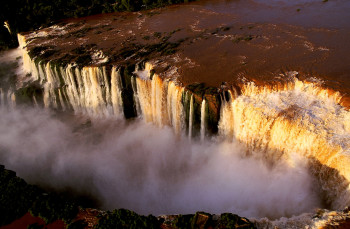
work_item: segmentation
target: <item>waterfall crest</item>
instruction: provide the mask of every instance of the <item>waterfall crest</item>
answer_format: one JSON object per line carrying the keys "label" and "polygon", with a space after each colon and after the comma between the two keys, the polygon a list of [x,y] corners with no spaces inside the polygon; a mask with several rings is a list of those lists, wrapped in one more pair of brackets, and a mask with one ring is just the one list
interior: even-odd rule
{"label": "waterfall crest", "polygon": [[[30,58],[26,49],[23,50],[23,56],[24,68],[26,72],[31,74],[32,82],[38,82],[43,88],[43,103],[45,107],[51,107],[57,109],[72,109],[78,113],[85,113],[92,116],[98,116],[102,117],[111,115],[118,116],[122,115],[122,109],[121,88],[122,90],[120,71],[115,65],[111,70],[107,70],[106,66],[98,67],[79,67],[72,63],[63,67],[51,61],[46,63],[35,58]],[[20,42],[22,47],[24,45]]]}
{"label": "waterfall crest", "polygon": [[175,82],[161,79],[156,73],[151,76],[151,72],[152,66],[148,63],[146,63],[146,67],[144,71],[137,71],[135,72],[138,77],[136,77],[137,99],[140,106],[141,114],[146,122],[152,122],[159,126],[169,125],[173,127],[176,133],[180,133],[184,128],[184,112],[182,102],[181,102],[184,90],[183,87],[178,86]]}
{"label": "waterfall crest", "polygon": [[[234,138],[246,145],[249,154],[254,154],[271,162],[278,160],[282,158],[293,165],[293,155],[298,154],[311,159],[311,170],[315,171],[312,164],[314,161],[327,167],[318,166],[317,173],[323,173],[322,178],[328,180],[322,185],[324,189],[334,188],[334,179],[327,177],[332,168],[340,172],[338,182],[345,182],[338,194],[349,191],[348,182],[339,180],[343,177],[350,181],[349,155],[350,149],[350,113],[338,104],[340,97],[337,93],[330,94],[316,84],[310,83],[304,83],[294,78],[294,81],[281,88],[260,88],[251,83],[247,84],[243,89],[242,95],[236,98],[224,103],[221,108],[220,133],[230,139]],[[332,202],[334,208],[345,207],[349,202],[348,194],[336,203]]]}
{"label": "waterfall crest", "polygon": [[[295,72],[291,72],[288,81],[268,86],[258,86],[251,82],[240,86],[240,96],[235,89],[227,90],[225,98],[218,102],[220,108],[219,135],[223,138],[230,140],[234,139],[242,143],[246,146],[248,156],[257,156],[272,164],[277,160],[283,159],[293,166],[293,159],[296,154],[308,159],[310,166],[310,172],[319,178],[319,185],[325,190],[332,190],[326,199],[335,208],[340,208],[350,203],[349,196],[350,166],[350,113],[340,105],[341,97],[339,93],[323,88],[320,82],[315,81],[309,82],[298,80]],[[80,67],[72,63],[63,67],[52,61],[46,62],[30,57],[25,46],[25,39],[19,36],[20,45],[23,49],[23,60],[26,71],[32,75],[32,80],[43,86],[43,104],[47,107],[62,109],[70,109],[90,115],[103,117],[109,115],[131,117],[138,116],[161,127],[167,125],[172,126],[176,134],[187,133],[190,138],[195,136],[194,131],[199,132],[200,140],[204,139],[210,126],[209,121],[213,116],[212,107],[214,99],[200,90],[210,90],[203,85],[197,84],[189,90],[168,76],[159,75],[153,71],[154,67],[151,62],[146,62],[142,68],[140,64],[131,70],[121,66],[101,67],[91,66]],[[336,199],[332,199],[331,194],[337,195]],[[337,180],[335,186],[331,179]],[[210,93],[219,93],[212,89]],[[1,98],[5,97],[2,91]]]}

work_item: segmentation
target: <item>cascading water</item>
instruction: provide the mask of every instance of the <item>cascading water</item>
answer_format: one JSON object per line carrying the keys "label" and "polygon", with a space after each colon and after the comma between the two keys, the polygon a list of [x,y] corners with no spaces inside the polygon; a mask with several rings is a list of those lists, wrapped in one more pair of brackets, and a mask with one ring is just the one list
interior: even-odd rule
{"label": "cascading water", "polygon": [[151,72],[150,74],[151,65],[147,63],[144,71],[136,71],[135,73],[138,77],[134,78],[136,79],[137,100],[140,105],[141,114],[146,122],[152,122],[159,126],[169,125],[173,127],[176,133],[181,133],[184,127],[183,112],[183,107],[181,102],[183,91],[184,91],[182,87],[178,86],[172,81],[165,81],[160,78],[157,74],[154,74],[151,80]]}
{"label": "cascading water", "polygon": [[[277,161],[286,161],[290,167],[296,166],[294,157],[309,158],[310,172],[317,180],[319,187],[327,193],[324,198],[328,206],[334,209],[339,209],[349,204],[349,186],[350,176],[349,159],[350,117],[349,112],[339,105],[340,98],[339,94],[325,90],[316,83],[302,82],[295,78],[289,82],[271,87],[259,87],[249,82],[241,88],[242,94],[238,96],[236,92],[232,90],[227,91],[228,101],[222,99],[219,127],[219,135],[229,141],[234,139],[244,144],[246,155],[261,158],[271,166]],[[45,106],[64,109],[72,109],[76,112],[100,117],[122,115],[125,107],[122,94],[125,86],[122,77],[122,68],[114,66],[110,69],[106,67],[85,67],[81,68],[73,64],[61,67],[51,62],[38,61],[34,58],[30,58],[25,48],[23,54],[24,66],[27,72],[31,72],[33,81],[39,81],[43,86],[43,102]],[[160,76],[152,72],[153,66],[146,62],[144,70],[136,69],[130,79],[133,95],[133,105],[137,114],[147,122],[151,122],[161,127],[168,125],[173,127],[177,134],[184,132],[188,123],[188,135],[190,139],[193,135],[195,116],[195,101],[194,94],[188,92],[174,81],[169,78]],[[209,103],[204,97],[200,105],[200,140],[204,140],[206,135]],[[187,121],[183,101],[189,102]],[[1,90],[1,103],[8,97],[14,94],[7,95]],[[26,46],[24,38],[20,42],[22,48]],[[33,97],[34,102],[38,99]]]}
{"label": "cascading water", "polygon": [[5,99],[4,96],[5,98],[4,94],[3,90],[4,89],[0,88],[0,104],[3,105],[5,100]]}
{"label": "cascading water", "polygon": [[121,87],[122,89],[121,80],[120,69],[118,69],[115,67],[112,68],[111,79],[111,101],[113,106],[113,110],[114,114],[122,114],[123,112],[123,103],[121,95]]}
{"label": "cascading water", "polygon": [[194,103],[193,99],[193,95],[191,95],[190,102],[189,117],[189,130],[188,135],[190,139],[192,138],[193,124],[194,113],[193,104]]}
{"label": "cascading water", "polygon": [[23,86],[23,83],[19,82],[15,85],[12,83],[18,79],[14,78],[18,75],[23,75],[23,69],[21,66],[23,65],[22,60],[19,56],[22,55],[22,50],[18,48],[13,50],[3,51],[0,55],[0,64],[1,62],[0,69],[0,106],[4,106],[15,107],[16,105],[16,98],[15,93],[17,85],[19,87]]}
{"label": "cascading water", "polygon": [[201,105],[201,125],[200,132],[201,140],[203,141],[205,137],[206,121],[206,102],[204,98]]}
{"label": "cascading water", "polygon": [[42,82],[44,90],[43,101],[45,107],[61,108],[62,109],[72,108],[76,112],[86,113],[92,116],[104,116],[113,115],[118,116],[122,114],[121,84],[120,79],[120,73],[114,66],[111,71],[111,77],[107,76],[106,67],[85,67],[81,68],[77,67],[72,64],[67,65],[65,68],[57,67],[49,61],[48,64],[38,63],[37,70],[32,71],[33,81],[38,80]]}
{"label": "cascading water", "polygon": [[[242,95],[223,104],[221,111],[220,132],[230,139],[234,138],[246,145],[249,154],[254,154],[272,163],[281,159],[289,161],[296,153],[321,163],[325,167],[319,167],[318,170],[323,170],[323,179],[336,179],[327,177],[332,168],[336,169],[340,175],[338,179],[338,190],[334,190],[334,180],[329,182],[323,181],[322,188],[328,190],[332,189],[331,195],[338,195],[338,199],[330,201],[333,208],[342,208],[350,204],[349,191],[350,170],[348,166],[349,162],[350,139],[350,113],[338,104],[339,98],[337,94],[329,95],[327,91],[320,88],[314,83],[304,83],[294,78],[294,81],[281,90],[257,87],[252,83],[245,86]],[[314,166],[311,161],[309,166]],[[341,177],[345,177],[346,181]]]}

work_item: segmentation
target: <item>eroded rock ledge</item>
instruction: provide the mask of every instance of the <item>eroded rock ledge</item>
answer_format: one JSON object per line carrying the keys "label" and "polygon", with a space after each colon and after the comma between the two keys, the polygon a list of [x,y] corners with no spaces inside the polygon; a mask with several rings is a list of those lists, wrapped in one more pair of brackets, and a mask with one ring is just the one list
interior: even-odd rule
{"label": "eroded rock ledge", "polygon": [[[322,188],[329,191],[325,201],[333,209],[343,209],[349,202],[349,135],[350,131],[347,93],[350,87],[346,76],[350,72],[345,61],[332,65],[335,58],[347,58],[346,50],[333,45],[336,41],[344,42],[344,38],[350,37],[348,32],[325,29],[300,28],[295,26],[267,24],[252,24],[239,22],[234,14],[222,14],[194,4],[181,7],[171,7],[153,11],[102,15],[89,18],[69,20],[48,28],[20,35],[19,40],[24,53],[23,58],[25,69],[32,76],[19,80],[15,93],[16,101],[27,100],[49,107],[60,109],[69,109],[95,116],[115,115],[130,118],[139,116],[160,126],[169,125],[177,132],[200,138],[218,134],[226,138],[236,138],[247,146],[247,155],[258,152],[268,163],[281,158],[289,158],[295,152],[309,159],[313,174],[318,177]],[[326,39],[331,35],[335,38],[330,42]],[[174,18],[183,21],[180,26]]]}
{"label": "eroded rock ledge", "polygon": [[145,216],[139,215],[134,212],[123,209],[115,210],[111,213],[89,208],[81,208],[73,201],[68,200],[56,194],[50,193],[46,193],[38,187],[26,184],[26,182],[17,176],[15,172],[6,169],[0,164],[0,176],[2,197],[0,200],[0,208],[1,216],[0,225],[12,228],[27,222],[29,226],[33,226],[55,225],[56,228],[108,228],[112,227],[125,228],[129,228],[133,227],[140,228],[229,228],[244,228],[248,229],[257,228],[326,228],[335,227],[340,229],[344,228],[348,228],[350,220],[349,208],[342,211],[331,211],[319,209],[316,213],[309,213],[287,219],[282,218],[278,220],[272,221],[265,219],[249,219],[230,213],[224,213],[220,215],[214,215],[203,212],[198,212],[194,214],[182,215]]}

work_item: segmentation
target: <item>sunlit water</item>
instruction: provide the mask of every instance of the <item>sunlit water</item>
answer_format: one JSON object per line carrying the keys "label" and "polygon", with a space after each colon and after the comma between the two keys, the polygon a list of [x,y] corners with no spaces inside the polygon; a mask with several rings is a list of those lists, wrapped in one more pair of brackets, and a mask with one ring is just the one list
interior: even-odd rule
{"label": "sunlit water", "polygon": [[191,141],[186,137],[177,137],[172,129],[168,127],[159,128],[140,120],[129,122],[108,119],[104,120],[96,119],[92,121],[92,125],[82,125],[86,118],[76,122],[60,120],[53,112],[26,107],[13,109],[0,108],[0,144],[1,148],[0,163],[17,172],[19,176],[31,183],[52,187],[57,190],[70,188],[81,194],[90,195],[97,199],[103,209],[127,208],[143,214],[163,214],[192,213],[200,210],[213,213],[232,212],[249,217],[272,217],[291,216],[305,212],[309,212],[322,205],[320,196],[313,184],[313,177],[309,174],[307,165],[302,158],[294,158],[295,167],[283,161],[277,162],[272,168],[258,158],[244,156],[244,149],[238,143],[213,140],[209,140],[204,143]]}
{"label": "sunlit water", "polygon": [[[76,194],[93,197],[102,209],[128,208],[142,214],[165,214],[192,213],[200,210],[214,213],[231,212],[248,217],[265,217],[276,218],[301,214],[323,206],[322,199],[306,162],[302,157],[295,157],[293,166],[282,159],[271,166],[259,157],[247,157],[244,146],[232,140],[227,141],[215,138],[204,141],[191,140],[183,133],[175,133],[174,129],[167,125],[157,126],[142,119],[127,121],[120,117],[108,118],[90,118],[86,115],[79,116],[51,111],[46,109],[21,106],[12,107],[2,104],[0,111],[0,163],[13,170],[21,177],[31,183],[61,191],[71,190]],[[3,74],[2,79],[8,76]]]}

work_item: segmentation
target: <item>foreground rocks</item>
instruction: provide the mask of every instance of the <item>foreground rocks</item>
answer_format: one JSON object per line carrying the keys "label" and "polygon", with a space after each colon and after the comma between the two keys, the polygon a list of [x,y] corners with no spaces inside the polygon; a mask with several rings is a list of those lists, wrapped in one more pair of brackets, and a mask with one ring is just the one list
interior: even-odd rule
{"label": "foreground rocks", "polygon": [[0,197],[0,211],[1,217],[0,226],[8,225],[4,228],[11,228],[28,223],[28,228],[41,228],[52,225],[56,228],[67,228],[71,229],[78,228],[94,228],[98,229],[115,228],[184,228],[243,228],[250,229],[256,227],[248,219],[231,213],[225,213],[220,215],[214,215],[202,212],[197,212],[196,214],[182,215],[164,216],[156,217],[151,215],[147,216],[143,216],[129,210],[121,209],[106,212],[94,209],[82,208],[72,201],[67,200],[59,195],[45,192],[36,186],[27,184],[24,180],[16,176],[15,172],[6,169],[1,164],[0,169]]}
{"label": "foreground rocks", "polygon": [[112,211],[105,211],[89,208],[82,208],[72,201],[67,200],[59,195],[51,193],[46,193],[38,187],[32,185],[26,184],[24,180],[16,176],[15,172],[6,169],[0,164],[0,211],[1,215],[0,219],[0,227],[5,229],[18,228],[66,228],[70,229],[89,228],[101,229],[116,228],[153,228],[170,229],[185,228],[200,229],[211,228],[215,229],[234,228],[246,229],[261,228],[272,228],[276,229],[289,228],[315,228],[326,229],[330,228],[343,229],[349,228],[350,224],[350,212],[348,207],[342,211],[332,211],[320,209],[315,213],[307,213],[289,218],[283,218],[275,220],[264,219],[249,219],[230,213],[223,213],[218,215],[202,212],[198,212],[194,214],[178,215],[163,215],[156,217],[152,215],[146,216],[139,215],[132,211],[124,209],[120,209]]}

